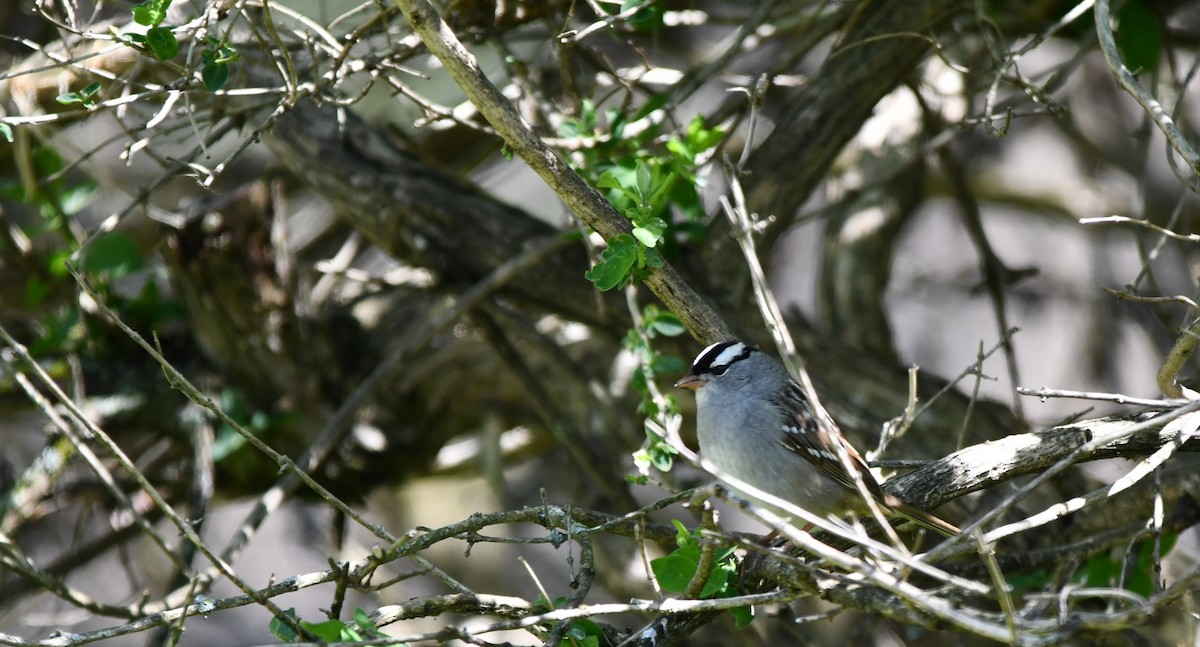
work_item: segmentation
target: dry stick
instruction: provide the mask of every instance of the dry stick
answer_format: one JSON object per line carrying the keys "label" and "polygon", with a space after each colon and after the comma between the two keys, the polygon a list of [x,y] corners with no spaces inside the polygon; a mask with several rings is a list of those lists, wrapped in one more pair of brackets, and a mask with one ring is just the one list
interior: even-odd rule
{"label": "dry stick", "polygon": [[973,534],[979,553],[982,557],[999,599],[1004,616],[1006,625],[1011,635],[1010,640],[1012,644],[1020,644],[1020,631],[1016,624],[1015,609],[1010,592],[1010,588],[1002,573],[995,555],[994,545],[984,541],[981,530],[976,530]]}
{"label": "dry stick", "polygon": [[1096,0],[1094,10],[1095,23],[1098,40],[1107,63],[1121,87],[1139,103],[1165,136],[1171,147],[1180,155],[1195,174],[1200,175],[1200,155],[1176,124],[1166,113],[1162,106],[1123,63],[1115,41],[1109,4],[1109,0]]}
{"label": "dry stick", "polygon": [[1105,286],[1101,286],[1101,290],[1107,294],[1122,300],[1138,303],[1156,304],[1165,303],[1178,303],[1193,309],[1200,309],[1200,304],[1198,304],[1192,299],[1183,295],[1161,296],[1156,297],[1137,295],[1127,290],[1118,290]]}
{"label": "dry stick", "polygon": [[[26,349],[18,343],[1,327],[0,336],[33,369],[43,387],[47,389],[83,428],[112,455],[125,472],[137,483],[139,490],[145,493],[172,523],[176,529],[199,549],[218,571],[244,592],[252,597],[299,635],[308,635],[306,631],[290,616],[269,600],[258,595],[249,585],[236,575],[231,566],[212,551],[203,541],[189,522],[181,517],[120,447],[108,434],[94,424],[29,355]],[[89,295],[106,314],[116,319],[115,314],[100,302],[99,297],[87,286],[79,275],[75,273],[76,279]],[[149,532],[150,536],[165,550],[165,545],[155,533]],[[68,262],[67,266],[74,274],[76,269]],[[167,550],[168,556],[174,559],[175,554]],[[125,326],[118,319],[118,325]],[[230,419],[229,423],[238,424]]]}
{"label": "dry stick", "polygon": [[[814,387],[796,351],[795,345],[774,295],[767,283],[764,271],[758,257],[753,238],[754,230],[739,180],[733,170],[732,164],[726,159],[727,175],[734,201],[732,206],[726,196],[721,196],[720,202],[730,222],[733,235],[743,252],[763,319],[773,336],[790,373],[797,379],[817,418],[822,421],[830,434],[839,434],[840,430],[831,416],[821,403]],[[896,549],[907,555],[908,549],[899,538],[866,486],[842,444],[834,441],[833,446],[845,472],[851,476],[858,492],[874,518]]]}
{"label": "dry stick", "polygon": [[962,422],[956,435],[956,439],[955,451],[959,450],[964,447],[966,435],[968,431],[971,419],[976,405],[979,401],[981,384],[984,378],[983,369],[983,363],[987,356],[984,352],[982,340],[979,340],[976,363],[977,368],[974,374],[973,387],[970,396],[967,409],[963,417]]}
{"label": "dry stick", "polygon": [[1078,223],[1082,225],[1107,224],[1125,224],[1136,225],[1150,230],[1163,236],[1180,242],[1195,243],[1200,242],[1200,235],[1194,234],[1181,234],[1146,220],[1117,215],[1086,218],[1079,219]]}
{"label": "dry stick", "polygon": [[[521,272],[565,246],[569,242],[556,237],[531,244],[530,249],[512,258],[462,294],[455,303],[426,322],[395,349],[391,351],[347,398],[330,418],[318,436],[295,462],[302,474],[316,470],[336,447],[350,427],[354,417],[372,394],[389,380],[404,361],[425,346],[436,332],[458,319]],[[261,496],[220,555],[228,561],[234,559],[257,531],[262,522],[298,488],[302,481],[298,474],[288,473]],[[466,588],[432,565],[414,556],[417,561],[427,568],[446,585],[465,593]],[[389,543],[395,543],[398,539],[382,527],[373,524],[364,526],[378,537]],[[164,599],[164,607],[177,606],[180,589]],[[213,576],[210,570],[201,576]]]}
{"label": "dry stick", "polygon": [[[858,578],[887,591],[915,608],[964,630],[999,641],[1006,641],[1009,634],[1006,628],[983,620],[977,614],[965,612],[957,604],[914,585],[895,575],[816,540],[807,532],[800,530],[773,512],[729,497],[745,510],[757,510],[758,516],[771,527],[777,530],[795,545],[852,573]],[[952,583],[981,596],[990,593],[987,586],[955,576],[950,576],[918,559],[909,559],[894,551],[889,557],[906,566]],[[731,484],[753,496],[796,516],[818,518],[783,500],[732,479]],[[854,537],[853,541],[860,543],[865,547],[887,553],[891,547],[865,537]],[[843,532],[838,536],[850,536]]]}
{"label": "dry stick", "polygon": [[1132,486],[1147,476],[1153,473],[1180,447],[1187,438],[1195,435],[1200,424],[1196,413],[1188,416],[1183,416],[1164,427],[1163,434],[1172,434],[1169,441],[1148,457],[1140,462],[1122,477],[1110,484],[1083,495],[1053,505],[1020,521],[991,530],[983,538],[990,544],[1010,535],[1043,525],[1074,512],[1096,502],[1110,498]]}
{"label": "dry stick", "polygon": [[978,376],[982,374],[984,360],[988,359],[993,354],[1004,346],[1019,329],[1014,327],[1009,329],[987,352],[977,355],[976,361],[970,365],[954,378],[948,381],[945,386],[926,401],[913,415],[914,419],[919,418],[937,400],[946,393],[951,391],[957,383],[969,375],[974,374]]}
{"label": "dry stick", "polygon": [[[1082,444],[1003,500],[1000,504],[975,521],[963,528],[960,535],[950,538],[928,553],[929,557],[942,556],[953,553],[958,543],[968,537],[974,531],[985,526],[1009,511],[1015,503],[1048,480],[1075,463],[1076,459],[1107,445],[1128,437],[1136,433],[1171,421],[1186,415],[1200,410],[1200,401],[1194,401],[1185,406],[1149,420],[1130,425],[1121,430],[1095,435],[1089,442]],[[984,537],[988,541],[993,541],[997,538],[990,533]]]}
{"label": "dry stick", "polygon": [[693,613],[723,610],[753,605],[786,603],[801,597],[803,593],[791,591],[777,591],[772,593],[755,594],[726,598],[699,600],[666,599],[659,601],[636,600],[626,604],[602,604],[586,605],[570,609],[560,609],[541,614],[503,621],[479,628],[462,626],[448,627],[439,631],[401,636],[389,639],[395,642],[442,641],[458,639],[471,644],[478,644],[474,638],[491,632],[526,628],[552,622],[567,621],[604,615],[643,612],[653,612],[671,614]]}
{"label": "dry stick", "polygon": [[632,17],[637,13],[651,4],[650,0],[643,0],[615,14],[608,14],[602,11],[597,13],[605,17],[578,31],[572,30],[559,34],[558,39],[563,42],[579,42],[593,33],[611,26],[616,23]]}
{"label": "dry stick", "polygon": [[[212,448],[215,434],[210,420],[196,420],[189,433],[193,444],[191,485],[188,496],[188,503],[191,514],[196,520],[194,524],[197,531],[201,531],[208,514],[215,490]],[[173,576],[168,586],[185,589],[182,605],[194,603],[196,595],[204,593],[207,582],[187,572],[194,559],[196,548],[192,543],[184,543],[178,550],[179,560],[184,565]],[[181,616],[176,624],[157,627],[146,644],[153,645],[165,644],[169,647],[174,647],[183,634],[185,618]],[[226,556],[222,556],[226,561],[231,562]]]}
{"label": "dry stick", "polygon": [[1192,321],[1188,328],[1182,331],[1165,358],[1156,376],[1157,384],[1163,394],[1170,398],[1184,398],[1190,400],[1200,399],[1200,394],[1193,390],[1180,384],[1176,378],[1194,351],[1200,338],[1200,317]]}
{"label": "dry stick", "polygon": [[1054,398],[1067,398],[1113,402],[1117,404],[1161,408],[1170,408],[1182,406],[1187,404],[1191,401],[1184,399],[1150,399],[1133,397],[1122,394],[1051,389],[1043,388],[1034,390],[1019,386],[1017,390],[1021,395],[1038,397],[1043,399]]}
{"label": "dry stick", "polygon": [[[731,205],[726,195],[721,198],[722,205],[730,219],[736,237],[744,252],[764,319],[780,347],[785,361],[797,359],[794,346],[781,313],[768,286],[753,244],[753,229],[737,177],[731,171],[729,175],[730,187],[737,205]],[[1008,632],[960,612],[943,600],[935,598],[890,574],[879,573],[861,561],[857,568],[848,569],[871,578],[876,584],[929,613],[970,631],[1000,640],[997,636]],[[892,542],[901,563],[927,572],[927,565],[922,561],[909,558],[908,552],[867,491],[861,477],[849,462],[849,457],[840,445],[835,445],[844,468],[854,476],[857,489]],[[797,530],[784,521],[781,527],[772,523],[771,527],[779,530],[796,545],[811,551],[818,546],[826,550],[818,550],[814,553],[838,563],[832,549],[812,539],[810,534]],[[789,366],[793,375],[797,376],[813,405],[814,411],[832,425],[832,419],[820,403],[809,378],[802,366]],[[790,505],[783,508],[790,513],[801,508]],[[808,517],[815,517],[805,511],[804,521],[812,523]],[[779,498],[771,497],[768,501],[777,506]],[[861,536],[854,539],[870,548]],[[766,518],[774,517],[773,513],[764,510]],[[985,586],[969,583],[986,591]],[[755,496],[761,496],[757,491],[749,490]]]}
{"label": "dry stick", "polygon": [[[989,134],[996,136],[1002,136],[1007,128],[1008,119],[1011,118],[1011,106],[1006,113],[1006,124],[1004,128],[998,131],[991,125],[994,113],[999,85],[1008,69],[1015,66],[1025,54],[1044,43],[1056,33],[1086,13],[1092,6],[1094,0],[1083,0],[1064,15],[1046,30],[1032,37],[1020,48],[1010,53],[997,68],[995,77],[986,94],[985,104],[983,112],[984,125]],[[984,33],[990,35],[989,31]]]}
{"label": "dry stick", "polygon": [[220,420],[231,427],[248,442],[276,462],[281,469],[296,475],[317,494],[364,527],[385,540],[390,540],[394,537],[380,526],[368,521],[314,480],[288,457],[276,451],[232,418],[182,375],[160,352],[129,326],[106,305],[75,266],[69,262],[67,266],[78,284],[106,317],[158,363],[172,386],[190,400],[210,411]]}
{"label": "dry stick", "polygon": [[70,587],[60,578],[42,569],[20,549],[14,541],[0,530],[0,566],[12,573],[30,580],[41,586],[46,591],[79,608],[90,612],[97,617],[107,616],[128,619],[136,616],[127,608],[97,602],[87,593]]}
{"label": "dry stick", "polygon": [[[998,331],[1004,342],[1004,352],[1012,387],[1021,383],[1015,348],[1011,340],[1013,326],[1009,323],[1008,305],[1005,291],[1013,282],[1015,273],[1004,264],[993,247],[984,227],[979,203],[970,186],[959,158],[948,148],[938,148],[937,156],[943,171],[950,180],[954,197],[959,207],[965,228],[979,256],[984,287],[990,299]],[[1013,407],[1018,418],[1024,418],[1022,399],[1013,391]]]}
{"label": "dry stick", "polygon": [[[30,398],[80,455],[108,492],[153,542],[180,570],[187,567],[168,546],[116,482],[112,474],[72,425],[63,418],[53,405],[23,372],[14,370],[13,377]],[[0,325],[0,336],[10,347],[18,357],[33,368],[40,381],[47,386],[53,383],[23,346],[18,343],[4,327]],[[75,408],[71,400],[55,386],[51,390],[64,406],[69,402],[68,412],[73,414],[75,423],[84,431],[91,433],[91,423],[84,418],[82,412]]]}
{"label": "dry stick", "polygon": [[[51,438],[29,465],[20,474],[4,494],[3,515],[0,515],[0,535],[11,533],[34,516],[38,505],[51,496],[64,474],[76,450],[77,440],[65,433],[57,438]],[[18,381],[37,407],[53,420],[57,414],[53,409],[53,405],[47,401],[38,401],[34,396],[41,397],[40,392],[36,392],[31,385],[21,381],[24,377],[23,372],[9,361],[7,354],[0,354],[13,378]],[[119,488],[114,488],[114,494],[121,494]]]}
{"label": "dry stick", "polygon": [[[374,555],[359,560],[345,563],[339,568],[291,576],[248,594],[216,599],[198,596],[195,602],[184,607],[167,609],[122,625],[100,629],[80,634],[66,634],[40,641],[27,641],[12,635],[0,634],[0,643],[5,645],[49,647],[70,647],[140,632],[177,621],[183,616],[208,615],[216,611],[255,604],[261,598],[270,598],[344,578],[348,572],[361,580],[362,573],[379,565],[378,557]],[[657,503],[625,517],[612,517],[596,511],[574,509],[571,516],[562,508],[553,506],[479,514],[415,538],[387,559],[420,557],[415,553],[443,540],[458,537],[487,526],[520,523],[548,524],[556,527],[565,526],[571,517],[591,519],[596,525],[591,528],[577,528],[574,535],[591,534],[603,531],[625,536],[634,535],[633,514],[643,514],[657,508]],[[446,599],[478,601],[472,608],[480,613],[495,613],[496,609],[487,607],[500,596],[477,595],[467,590],[455,594],[418,599],[412,608],[419,612],[407,616],[435,615],[445,612],[468,612],[460,605],[439,606],[438,601]],[[663,544],[675,535],[673,529],[660,528],[655,533]],[[515,598],[504,598],[527,610],[533,607],[527,601]],[[378,618],[396,607],[383,607],[372,614],[372,618]],[[386,622],[393,622],[402,618],[394,617]]]}
{"label": "dry stick", "polygon": [[[684,599],[695,599],[699,597],[710,577],[715,560],[716,546],[710,542],[704,542],[700,547],[700,555],[696,570],[686,586],[683,595]],[[710,502],[706,502],[702,514],[702,526],[707,530],[716,531],[716,515]]]}
{"label": "dry stick", "polygon": [[[441,63],[470,101],[496,130],[509,148],[540,176],[573,213],[607,240],[631,230],[630,223],[616,212],[600,193],[590,186],[544,143],[528,123],[524,121],[508,101],[481,71],[474,57],[463,46],[427,0],[396,0],[404,15],[430,51]],[[694,337],[705,344],[732,337],[731,329],[717,314],[668,264],[651,272],[644,282],[670,310],[679,316]]]}
{"label": "dry stick", "polygon": [[581,429],[575,424],[556,398],[552,397],[535,370],[513,344],[497,321],[487,312],[481,311],[475,316],[476,322],[490,343],[492,349],[516,376],[525,389],[532,402],[536,415],[541,418],[546,430],[566,452],[575,465],[593,486],[619,505],[636,506],[628,490],[613,483],[598,466],[599,456],[595,455],[582,440],[584,436]]}

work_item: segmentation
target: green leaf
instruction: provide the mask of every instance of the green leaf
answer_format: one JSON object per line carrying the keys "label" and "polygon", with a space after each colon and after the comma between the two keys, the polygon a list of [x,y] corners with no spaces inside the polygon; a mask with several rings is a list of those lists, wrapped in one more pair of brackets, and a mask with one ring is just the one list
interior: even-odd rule
{"label": "green leaf", "polygon": [[65,307],[47,314],[42,321],[42,326],[44,331],[36,342],[30,345],[29,351],[35,356],[60,352],[65,349],[77,350],[82,344],[87,332],[81,318],[81,313],[78,307]]}
{"label": "green leaf", "polygon": [[676,535],[675,542],[677,547],[681,547],[686,545],[691,542],[692,536],[691,532],[680,520],[672,518],[671,522],[676,531]]}
{"label": "green leaf", "polygon": [[166,61],[174,58],[179,53],[179,46],[176,38],[172,31],[168,28],[162,27],[155,27],[148,30],[146,34],[146,45],[157,59]]}
{"label": "green leaf", "polygon": [[597,182],[597,187],[603,189],[616,189],[623,190],[624,187],[618,177],[611,170],[603,172],[602,174]]}
{"label": "green leaf", "polygon": [[367,612],[361,608],[356,608],[354,612],[354,622],[366,638],[385,638],[387,637],[372,620]]}
{"label": "green leaf", "polygon": [[224,63],[208,62],[201,68],[201,76],[205,89],[210,92],[215,92],[223,88],[229,77],[228,65]]}
{"label": "green leaf", "polygon": [[1162,41],[1158,16],[1144,0],[1134,0],[1126,4],[1117,15],[1117,28],[1115,32],[1115,39],[1123,61],[1127,68],[1136,72],[1152,72],[1157,68],[1161,50]]}
{"label": "green leaf", "polygon": [[625,282],[638,258],[638,242],[629,234],[621,234],[608,241],[608,246],[602,254],[601,261],[585,273],[585,278],[595,284],[598,289],[606,291],[618,286]]}
{"label": "green leaf", "polygon": [[319,639],[330,642],[347,641],[356,641],[361,639],[354,630],[341,621],[336,619],[332,619],[318,623],[314,623],[302,621],[300,624],[305,630],[311,633]]}
{"label": "green leaf", "polygon": [[665,375],[680,374],[687,368],[687,364],[679,357],[672,355],[658,355],[652,361],[651,366],[656,375]]}
{"label": "green leaf", "polygon": [[720,568],[718,560],[713,562],[719,566],[713,569],[698,596],[700,598],[707,598],[712,596],[725,589],[729,581],[730,572],[724,568]]}
{"label": "green leaf", "polygon": [[[1079,569],[1076,582],[1091,587],[1106,587],[1115,585],[1124,567],[1125,553],[1111,553],[1107,552],[1094,555]],[[1156,589],[1153,579],[1153,540],[1146,540],[1139,543],[1137,549],[1138,555],[1125,584],[1126,589],[1145,597],[1151,596]],[[1177,533],[1162,536],[1161,555],[1165,556],[1170,552],[1178,537]]]}
{"label": "green leaf", "polygon": [[[670,200],[692,223],[682,223],[677,226],[681,227],[705,220],[706,216],[699,194],[696,189],[696,181],[675,181],[670,194]],[[703,231],[703,225],[700,225],[700,230]]]}
{"label": "green leaf", "polygon": [[50,255],[47,261],[47,272],[52,276],[58,278],[62,278],[66,277],[70,274],[66,262],[72,254],[71,250],[65,249],[60,249]]}
{"label": "green leaf", "polygon": [[141,25],[152,27],[156,27],[165,19],[167,11],[171,4],[172,0],[145,0],[145,1],[132,7],[132,12],[135,22]]}
{"label": "green leaf", "polygon": [[648,216],[640,218],[634,222],[635,226],[645,229],[659,241],[669,226],[662,218]]}
{"label": "green leaf", "polygon": [[[284,642],[294,642],[297,636],[294,630],[277,617],[273,617],[270,622],[268,627],[270,634]],[[297,618],[296,612],[294,608],[289,608],[284,612],[293,619]]]}
{"label": "green leaf", "polygon": [[83,271],[90,274],[106,273],[111,278],[120,278],[143,268],[143,261],[141,253],[134,241],[128,235],[118,232],[112,232],[99,236],[88,248],[82,264]]}
{"label": "green leaf", "polygon": [[25,291],[25,303],[27,307],[31,309],[35,308],[43,302],[50,289],[49,284],[36,275],[32,275],[26,280]]}
{"label": "green leaf", "polygon": [[94,103],[94,97],[101,87],[100,82],[95,82],[86,86],[81,90],[77,92],[69,92],[61,94],[56,97],[57,102],[64,105],[80,104],[90,108]]}
{"label": "green leaf", "polygon": [[571,638],[579,642],[575,643],[587,647],[599,647],[602,640],[606,640],[603,630],[597,623],[589,619],[583,618],[572,622],[567,634]]}
{"label": "green leaf", "polygon": [[645,0],[624,0],[621,6],[620,12],[623,13],[631,10],[640,5],[646,5],[634,13],[631,17],[627,19],[628,24],[640,30],[648,30],[656,27],[661,26],[663,13],[659,3],[655,1],[645,2]]}
{"label": "green leaf", "polygon": [[238,50],[214,38],[205,38],[204,42],[209,45],[200,54],[200,59],[204,59],[204,64],[200,69],[200,78],[204,83],[204,89],[213,92],[222,89],[229,79],[229,63],[239,59]]}
{"label": "green leaf", "polygon": [[656,249],[645,249],[643,263],[646,268],[657,269],[663,267],[665,262],[661,254]]}
{"label": "green leaf", "polygon": [[593,100],[585,98],[581,103],[580,123],[583,133],[590,134],[594,133],[597,127],[597,120],[596,105]]}
{"label": "green leaf", "polygon": [[612,140],[619,141],[623,138],[624,130],[627,123],[626,117],[624,113],[616,109],[609,109],[604,112],[611,135]]}
{"label": "green leaf", "polygon": [[10,125],[6,123],[0,123],[0,137],[3,137],[7,142],[12,143],[13,141],[13,133],[12,129]]}
{"label": "green leaf", "polygon": [[64,188],[58,198],[61,210],[68,215],[75,215],[93,203],[99,187],[95,181],[88,179],[77,184]]}
{"label": "green leaf", "polygon": [[635,170],[636,183],[635,187],[638,197],[642,199],[643,204],[648,203],[648,197],[652,192],[652,172],[648,165],[642,161],[638,160]]}
{"label": "green leaf", "polygon": [[682,141],[675,137],[671,137],[666,144],[668,150],[689,164],[694,164],[695,160],[695,155]]}
{"label": "green leaf", "polygon": [[661,234],[657,234],[649,229],[641,227],[634,227],[631,234],[643,245],[647,247],[653,247],[657,245],[661,238]]}
{"label": "green leaf", "polygon": [[686,332],[686,328],[680,319],[672,313],[668,312],[661,312],[658,315],[647,321],[648,326],[653,332],[664,336],[671,337],[679,336]]}
{"label": "green leaf", "polygon": [[677,454],[677,451],[666,443],[660,440],[650,446],[648,455],[651,465],[657,470],[663,472],[669,472],[673,465],[674,458]]}
{"label": "green leaf", "polygon": [[249,443],[246,438],[239,433],[234,428],[223,424],[215,435],[212,445],[211,453],[213,462],[219,464],[227,458]]}
{"label": "green leaf", "polygon": [[640,393],[647,394],[649,393],[648,384],[644,367],[640,366],[635,367],[631,374],[630,383],[633,388]]}
{"label": "green leaf", "polygon": [[132,12],[135,22],[141,25],[149,25],[153,24],[153,15],[151,11],[144,6],[139,4],[132,7]]}
{"label": "green leaf", "polygon": [[583,131],[582,126],[578,120],[570,119],[564,121],[559,128],[559,132],[562,137],[568,139],[572,139],[580,137]]}
{"label": "green leaf", "polygon": [[205,39],[206,47],[201,53],[202,58],[205,62],[218,63],[229,63],[237,61],[240,57],[235,48],[230,45],[216,39],[210,37]]}
{"label": "green leaf", "polygon": [[669,97],[666,93],[661,93],[653,96],[644,103],[631,119],[631,121],[637,121],[642,119],[666,105]]}
{"label": "green leaf", "polygon": [[708,150],[718,144],[724,136],[724,130],[718,127],[711,129],[705,128],[705,120],[700,115],[696,115],[689,124],[687,134],[688,149],[695,155]]}
{"label": "green leaf", "polygon": [[743,606],[729,609],[729,612],[733,615],[735,622],[735,626],[740,630],[748,626],[754,619],[753,606]]}
{"label": "green leaf", "polygon": [[696,572],[698,565],[696,561],[680,554],[676,551],[669,555],[651,560],[651,567],[656,579],[663,590],[672,593],[683,593]]}
{"label": "green leaf", "polygon": [[672,171],[667,173],[657,182],[653,185],[647,203],[652,206],[654,213],[661,213],[668,203],[667,197],[671,192],[673,187],[679,183],[680,178],[688,177],[684,174]]}
{"label": "green leaf", "polygon": [[1022,595],[1026,592],[1041,589],[1053,580],[1050,573],[1043,569],[1035,569],[1037,570],[1019,573],[1005,573],[1005,579],[1007,584],[1010,588],[1013,595]]}

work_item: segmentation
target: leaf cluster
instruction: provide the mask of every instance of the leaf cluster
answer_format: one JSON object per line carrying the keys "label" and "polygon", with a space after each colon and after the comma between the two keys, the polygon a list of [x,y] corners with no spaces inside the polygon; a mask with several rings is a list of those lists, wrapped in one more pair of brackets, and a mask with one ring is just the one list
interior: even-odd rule
{"label": "leaf cluster", "polygon": [[134,19],[137,24],[149,27],[145,34],[126,34],[125,38],[129,41],[143,45],[158,59],[165,61],[173,59],[179,53],[179,45],[176,37],[171,28],[160,26],[165,19],[172,0],[146,0],[131,9]]}
{"label": "leaf cluster", "polygon": [[[360,608],[355,608],[353,625],[336,618],[318,622],[300,620],[294,608],[290,608],[285,612],[306,632],[324,642],[359,642],[367,640],[388,638],[371,619],[367,612]],[[287,624],[278,618],[272,618],[268,627],[271,634],[285,643],[299,642],[303,639]],[[389,644],[395,647],[401,647],[405,643],[398,642]]]}
{"label": "leaf cluster", "polygon": [[[689,531],[683,523],[677,520],[671,520],[677,531],[677,548],[668,555],[651,560],[651,568],[662,589],[671,593],[684,593],[696,576],[702,561],[702,551],[699,528]],[[705,582],[698,595],[698,599],[735,597],[740,594],[737,589],[737,565],[733,547],[717,548],[711,562],[711,567],[705,575]],[[738,607],[730,610],[739,629],[749,625],[754,616],[752,607]]]}
{"label": "leaf cluster", "polygon": [[[638,360],[629,384],[642,396],[637,411],[646,417],[647,421],[668,415],[677,415],[680,409],[674,396],[668,395],[657,398],[652,386],[660,376],[676,376],[686,368],[684,361],[677,356],[663,354],[652,345],[651,341],[659,336],[674,337],[682,335],[686,330],[679,317],[650,303],[641,311],[640,326],[629,331],[623,341],[623,346]],[[678,452],[647,423],[643,427],[646,437],[644,444],[632,455],[641,476],[632,479],[639,482],[647,477],[650,466],[662,471],[669,471]]]}
{"label": "leaf cluster", "polygon": [[[602,291],[640,282],[653,270],[675,255],[681,242],[697,242],[703,239],[705,213],[698,189],[702,187],[697,171],[701,156],[715,147],[725,134],[721,128],[708,128],[703,118],[697,115],[681,135],[672,135],[663,142],[657,125],[648,127],[633,135],[626,136],[629,120],[621,110],[605,109],[603,129],[595,104],[589,100],[583,102],[579,118],[566,121],[560,130],[563,136],[591,143],[573,157],[572,167],[601,191],[617,211],[630,220],[632,230],[609,239],[598,263],[584,275]],[[632,121],[637,121],[649,114],[644,108]]]}

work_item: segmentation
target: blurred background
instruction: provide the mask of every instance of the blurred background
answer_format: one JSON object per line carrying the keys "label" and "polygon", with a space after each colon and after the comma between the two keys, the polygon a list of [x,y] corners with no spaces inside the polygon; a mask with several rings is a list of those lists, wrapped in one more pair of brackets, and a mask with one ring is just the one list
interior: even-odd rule
{"label": "blurred background", "polygon": [[[391,636],[461,644],[540,644],[556,637],[552,624],[465,640],[450,627],[484,628],[531,611],[541,595],[566,606],[655,598],[645,563],[673,550],[675,518],[694,528],[698,514],[677,504],[646,514],[644,527],[595,532],[588,547],[553,536],[562,521],[499,516],[381,565],[372,578],[335,586],[329,569],[437,528],[528,506],[575,510],[590,529],[708,480],[702,472],[670,458],[650,426],[680,414],[685,439],[693,432],[691,398],[670,388],[711,331],[689,330],[641,281],[665,261],[743,338],[773,347],[720,202],[735,175],[759,224],[755,241],[807,367],[832,414],[864,453],[909,402],[908,367],[918,366],[920,418],[878,458],[889,476],[974,445],[1081,419],[1080,429],[1131,423],[1142,409],[1110,401],[1020,396],[1018,386],[1163,399],[1156,373],[1171,347],[1195,333],[1197,176],[1184,148],[1194,137],[1200,13],[1194,1],[1105,2],[1099,31],[1092,2],[919,1],[607,2],[453,1],[436,7],[496,86],[545,141],[628,218],[658,234],[612,287],[584,272],[617,256],[494,132],[390,2],[43,2],[0,5],[0,327],[0,631],[3,645],[58,638],[107,644],[259,645],[281,641],[263,604],[233,605],[168,628],[94,634],[188,602],[241,595],[150,497],[150,485],[251,590],[312,573],[328,581],[271,599],[309,623],[422,600],[430,606],[381,628]],[[1081,620],[1028,634],[1087,644],[1194,644],[1191,581],[1198,561],[1191,471],[1183,451],[1127,493],[995,545],[1000,564],[1028,620],[1058,618],[1057,597],[1073,587],[1114,588],[1139,597],[1126,608],[1103,596],[1069,598]],[[986,640],[827,594],[764,608],[745,631],[727,613],[669,633],[670,644],[984,644]],[[995,526],[1114,483],[1168,439],[1153,436],[1143,444],[1088,457],[1023,497]],[[982,515],[1048,465],[1024,458],[993,465],[994,480],[942,483],[943,513],[959,524]],[[1116,64],[1101,53],[1108,37],[1124,66],[1183,131],[1173,142],[1116,82]],[[572,644],[615,644],[652,618],[634,613],[593,618],[608,634],[556,635]],[[113,319],[145,337],[201,394],[192,400]],[[245,434],[300,465],[328,494],[304,484]],[[722,529],[759,533],[763,526],[721,505]],[[957,603],[1004,623],[996,599],[984,597]],[[1093,621],[1137,607],[1138,624]],[[1147,535],[1157,496],[1166,519]],[[977,564],[954,571],[991,584]]]}

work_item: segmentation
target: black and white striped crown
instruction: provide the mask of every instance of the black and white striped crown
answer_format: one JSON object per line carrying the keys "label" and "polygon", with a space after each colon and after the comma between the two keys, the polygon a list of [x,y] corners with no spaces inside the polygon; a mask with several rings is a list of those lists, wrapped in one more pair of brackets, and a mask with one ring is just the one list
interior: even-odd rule
{"label": "black and white striped crown", "polygon": [[698,354],[691,366],[691,374],[698,375],[721,375],[733,364],[747,358],[757,350],[737,340],[727,340],[710,345]]}

